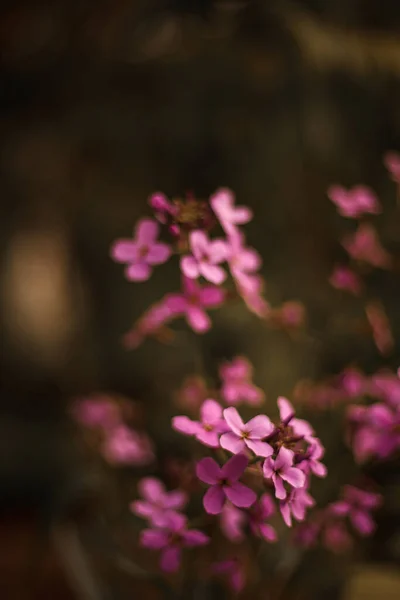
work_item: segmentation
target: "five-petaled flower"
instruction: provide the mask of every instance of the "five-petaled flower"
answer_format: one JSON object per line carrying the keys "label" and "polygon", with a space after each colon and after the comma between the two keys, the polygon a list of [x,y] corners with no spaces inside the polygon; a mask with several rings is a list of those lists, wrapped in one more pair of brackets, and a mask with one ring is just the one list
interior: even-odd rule
{"label": "five-petaled flower", "polygon": [[234,206],[235,199],[233,194],[229,189],[222,188],[215,193],[210,199],[210,204],[222,227],[228,235],[235,233],[237,225],[241,225],[249,222],[252,218],[252,210],[245,206]]}
{"label": "five-petaled flower", "polygon": [[156,526],[163,526],[168,519],[177,511],[183,508],[187,502],[187,497],[186,493],[180,490],[167,491],[164,485],[159,479],[152,477],[147,477],[140,480],[138,484],[139,492],[143,499],[134,501],[130,505],[131,511],[138,516],[148,519],[150,523]]}
{"label": "five-petaled flower", "polygon": [[195,230],[189,234],[190,247],[192,254],[181,257],[181,270],[185,276],[192,279],[197,279],[200,275],[212,283],[219,285],[226,279],[226,273],[223,268],[218,265],[227,259],[228,248],[226,242],[222,240],[210,240],[205,232],[199,230]]}
{"label": "five-petaled flower", "polygon": [[238,481],[248,466],[248,460],[246,456],[242,454],[238,454],[230,458],[221,468],[211,457],[204,458],[197,463],[196,468],[196,473],[198,478],[205,483],[211,486],[207,491],[203,499],[203,504],[207,513],[212,514],[220,514],[227,498],[234,506],[246,508],[250,507],[256,500],[257,496],[253,490]]}
{"label": "five-petaled flower", "polygon": [[305,475],[300,469],[292,466],[293,465],[294,453],[282,445],[275,459],[270,457],[265,460],[263,467],[263,471],[264,477],[273,481],[275,488],[275,494],[277,498],[282,500],[286,498],[287,492],[284,486],[284,480],[293,487],[300,488],[304,486],[305,482]]}
{"label": "five-petaled flower", "polygon": [[243,422],[237,410],[233,407],[228,407],[223,413],[225,420],[231,431],[221,435],[220,442],[221,447],[235,454],[243,452],[248,448],[258,456],[267,457],[273,455],[273,449],[267,442],[261,441],[274,431],[274,427],[269,418],[265,415],[258,415],[254,417],[246,423]]}
{"label": "five-petaled flower", "polygon": [[223,363],[220,367],[219,374],[222,381],[221,393],[224,400],[229,404],[236,404],[242,401],[247,402],[252,405],[259,405],[264,399],[264,392],[251,381],[253,372],[252,364],[245,357],[237,356],[230,362]]}
{"label": "five-petaled flower", "polygon": [[171,257],[171,249],[169,245],[157,241],[159,230],[159,226],[154,220],[146,218],[138,221],[135,231],[135,238],[131,240],[122,239],[115,242],[111,250],[111,255],[115,261],[128,264],[125,272],[127,279],[134,281],[143,281],[149,279],[152,270],[152,266],[164,263]]}
{"label": "five-petaled flower", "polygon": [[228,429],[226,422],[222,417],[222,406],[215,400],[210,398],[204,401],[200,409],[200,415],[201,421],[194,421],[185,416],[175,416],[172,420],[172,425],[174,429],[184,434],[193,436],[199,441],[207,446],[216,448],[219,447],[219,435]]}
{"label": "five-petaled flower", "polygon": [[176,572],[180,565],[181,560],[182,548],[187,547],[203,546],[209,542],[209,537],[199,530],[187,528],[187,520],[185,516],[178,513],[175,513],[170,515],[162,528],[145,529],[141,533],[140,542],[141,546],[151,549],[157,550],[161,550],[160,566],[163,571],[168,572]]}

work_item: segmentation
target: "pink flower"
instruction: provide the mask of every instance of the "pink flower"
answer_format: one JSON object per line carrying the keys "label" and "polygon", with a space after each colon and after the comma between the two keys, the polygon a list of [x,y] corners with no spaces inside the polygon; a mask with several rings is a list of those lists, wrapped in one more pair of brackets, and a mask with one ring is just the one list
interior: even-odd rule
{"label": "pink flower", "polygon": [[375,228],[366,223],[361,223],[355,233],[350,236],[346,236],[342,242],[342,245],[353,259],[365,262],[375,267],[386,268],[390,268],[392,261],[391,257],[387,251],[382,246],[380,242]]}
{"label": "pink flower", "polygon": [[307,509],[307,508],[315,505],[315,501],[304,487],[298,489],[292,489],[288,496],[280,502],[280,510],[284,521],[288,527],[292,527],[292,515],[298,521],[304,521]]}
{"label": "pink flower", "polygon": [[270,307],[268,303],[262,295],[264,284],[263,278],[258,275],[251,276],[247,274],[246,275],[242,274],[240,278],[236,280],[236,286],[248,309],[262,319],[267,317],[270,311]]}
{"label": "pink flower", "polygon": [[354,271],[347,267],[338,265],[336,265],[329,279],[330,284],[337,289],[343,290],[355,295],[360,295],[362,288],[362,280]]}
{"label": "pink flower", "polygon": [[221,435],[220,442],[221,447],[235,454],[245,451],[247,447],[258,456],[267,457],[273,453],[272,447],[267,443],[261,440],[273,433],[274,427],[269,418],[265,415],[259,415],[254,417],[245,424],[242,420],[237,410],[233,407],[229,407],[223,411],[224,418],[231,431]]}
{"label": "pink flower", "polygon": [[339,377],[339,387],[348,397],[352,398],[361,396],[364,394],[368,393],[369,388],[369,384],[367,379],[364,374],[357,369],[349,367],[342,372]]}
{"label": "pink flower", "polygon": [[207,308],[215,308],[221,306],[225,299],[225,291],[215,286],[208,285],[201,287],[192,279],[185,277],[183,279],[183,292],[176,294],[169,294],[167,302],[168,307],[175,316],[182,314],[186,316],[187,321],[190,327],[197,333],[204,333],[212,326],[209,318],[204,309]]}
{"label": "pink flower", "polygon": [[369,188],[360,184],[348,190],[340,186],[333,186],[328,189],[328,196],[336,206],[339,213],[340,214],[345,217],[358,218],[367,213],[376,214],[382,211],[379,202],[373,191]]}
{"label": "pink flower", "polygon": [[201,421],[194,421],[185,416],[177,416],[172,419],[172,427],[176,430],[184,434],[192,436],[205,445],[216,448],[219,447],[219,435],[227,430],[227,426],[222,416],[222,408],[218,402],[212,399],[205,400],[200,409],[200,413]]}
{"label": "pink flower", "polygon": [[370,514],[371,511],[379,507],[382,501],[382,497],[378,494],[365,491],[353,486],[345,485],[343,492],[344,499],[331,504],[329,508],[330,513],[337,516],[348,516],[353,526],[361,535],[366,536],[371,535],[375,528],[375,524]]}
{"label": "pink flower", "polygon": [[396,152],[387,152],[384,157],[384,163],[393,181],[400,185],[400,154]]}
{"label": "pink flower", "polygon": [[232,276],[236,280],[245,288],[248,283],[247,279],[249,275],[254,273],[260,269],[262,263],[261,258],[255,250],[244,246],[244,237],[242,233],[236,230],[230,237],[227,249],[227,259]]}
{"label": "pink flower", "polygon": [[109,399],[99,396],[100,397],[87,398],[77,401],[73,408],[73,417],[80,423],[88,427],[99,427],[103,429],[109,429],[115,426],[120,420],[119,410]]}
{"label": "pink flower", "polygon": [[234,206],[235,199],[233,194],[230,190],[222,188],[215,193],[210,199],[210,204],[222,227],[228,235],[236,231],[236,226],[244,224],[250,221],[253,215],[251,209],[245,206]]}
{"label": "pink flower", "polygon": [[134,281],[143,281],[149,279],[152,265],[162,264],[167,261],[171,255],[171,248],[167,244],[156,241],[159,231],[159,227],[157,223],[151,219],[143,219],[136,225],[135,235],[135,239],[131,240],[117,240],[114,244],[111,250],[111,255],[115,261],[129,264],[125,272],[127,279]]}
{"label": "pink flower", "polygon": [[371,378],[370,386],[372,394],[383,400],[393,407],[400,407],[400,380],[397,374],[394,374],[389,371],[381,371],[374,374]]}
{"label": "pink flower", "polygon": [[389,321],[384,308],[380,302],[375,301],[371,301],[366,304],[365,309],[366,315],[372,331],[372,335],[376,346],[379,352],[384,355],[388,354],[393,350],[394,344],[394,340]]}
{"label": "pink flower", "polygon": [[150,464],[154,459],[154,454],[151,442],[147,435],[133,430],[124,425],[120,425],[113,429],[107,434],[103,447],[102,452],[107,461],[114,464],[128,464],[140,466]]}
{"label": "pink flower", "polygon": [[245,535],[243,530],[247,519],[245,513],[230,503],[226,502],[220,514],[220,526],[221,530],[227,539],[234,543],[239,543],[245,539]]}
{"label": "pink flower", "polygon": [[264,477],[273,481],[275,488],[275,494],[277,498],[282,500],[286,498],[287,494],[283,481],[287,481],[292,487],[299,488],[303,487],[305,483],[305,475],[300,469],[292,466],[293,464],[294,453],[290,450],[282,446],[279,451],[275,460],[270,457],[265,460],[263,467],[263,471]]}
{"label": "pink flower", "polygon": [[218,574],[227,576],[227,580],[230,587],[235,593],[240,593],[244,589],[246,581],[245,580],[245,571],[241,562],[236,558],[232,558],[215,563],[212,567],[214,574]]}
{"label": "pink flower", "polygon": [[254,535],[264,538],[267,542],[275,542],[277,539],[277,534],[275,529],[270,524],[266,522],[275,512],[275,506],[270,494],[263,494],[257,503],[253,505],[249,512],[249,522],[250,528]]}
{"label": "pink flower", "polygon": [[148,519],[150,523],[156,526],[163,526],[168,519],[179,510],[183,508],[187,502],[187,497],[186,493],[180,490],[166,491],[165,487],[160,480],[152,477],[147,477],[140,480],[138,484],[138,488],[143,500],[136,500],[130,504],[131,511],[138,516]]}
{"label": "pink flower", "polygon": [[350,406],[348,410],[348,418],[350,422],[352,433],[352,446],[355,457],[359,462],[375,456],[382,459],[386,459],[394,453],[400,448],[400,406],[396,407],[391,407],[382,403],[377,403],[367,407],[363,406]]}
{"label": "pink flower", "polygon": [[313,436],[314,431],[310,424],[305,420],[296,418],[294,408],[290,402],[284,397],[279,397],[277,401],[278,407],[279,409],[281,422],[284,427],[290,427],[292,430],[295,436],[303,437],[306,439]]}
{"label": "pink flower", "polygon": [[327,467],[319,460],[323,457],[325,450],[321,443],[318,439],[314,438],[315,439],[309,439],[310,444],[305,454],[301,456],[301,460],[297,460],[297,466],[306,474],[312,473],[319,477],[325,477],[327,474]]}
{"label": "pink flower", "polygon": [[177,207],[172,203],[168,199],[163,193],[159,192],[155,192],[150,196],[149,201],[150,206],[153,208],[156,217],[161,223],[165,224],[170,216],[176,216],[177,212]]}
{"label": "pink flower", "polygon": [[212,283],[219,285],[226,279],[226,272],[218,265],[226,260],[227,254],[227,244],[222,240],[218,240],[210,241],[205,232],[197,230],[190,233],[189,238],[192,255],[188,255],[181,258],[181,270],[185,276],[192,279],[197,279],[200,275]]}
{"label": "pink flower", "polygon": [[211,486],[207,491],[203,499],[203,504],[207,513],[212,514],[218,514],[222,511],[226,498],[234,505],[238,507],[248,508],[255,502],[257,497],[253,490],[252,490],[238,481],[248,465],[248,459],[242,454],[238,454],[230,458],[221,468],[211,457],[204,458],[197,463],[196,468],[196,473],[198,478],[205,483]]}
{"label": "pink flower", "polygon": [[178,513],[169,516],[168,520],[162,528],[154,529],[146,529],[141,532],[140,545],[146,548],[157,550],[161,550],[161,555],[160,566],[163,571],[168,572],[176,572],[179,568],[181,561],[182,548],[200,546],[206,545],[209,541],[209,537],[202,532],[195,529],[189,530],[187,527],[187,521],[186,517]]}
{"label": "pink flower", "polygon": [[259,405],[264,399],[264,395],[263,391],[252,383],[253,368],[250,362],[245,357],[237,356],[230,362],[223,363],[219,370],[220,377],[222,381],[221,393],[224,400],[229,404],[236,404],[242,401],[248,402],[251,405]]}

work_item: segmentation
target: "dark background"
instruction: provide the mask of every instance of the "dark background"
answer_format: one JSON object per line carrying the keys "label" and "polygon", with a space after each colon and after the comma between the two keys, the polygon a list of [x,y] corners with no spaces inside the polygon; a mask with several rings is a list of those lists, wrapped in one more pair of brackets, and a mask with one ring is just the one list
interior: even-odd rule
{"label": "dark background", "polygon": [[[325,193],[331,182],[369,184],[379,193],[386,212],[377,220],[385,246],[395,254],[400,244],[400,225],[395,189],[381,164],[384,151],[400,148],[400,6],[396,0],[313,0],[305,1],[119,0],[53,2],[3,2],[0,10],[1,238],[1,346],[0,485],[4,558],[0,559],[2,598],[64,598],[72,598],[125,598],[144,593],[131,578],[108,566],[106,553],[100,560],[107,584],[85,592],[75,578],[86,558],[69,568],[71,557],[78,554],[74,523],[85,523],[104,501],[109,484],[86,457],[79,437],[67,416],[69,398],[99,389],[126,395],[145,409],[143,417],[163,452],[178,444],[167,423],[173,411],[169,394],[194,370],[215,378],[217,361],[244,352],[255,363],[258,383],[266,388],[272,408],[277,394],[290,394],[298,378],[333,374],[353,360],[370,373],[384,364],[397,368],[400,347],[384,362],[368,336],[355,336],[345,320],[360,311],[360,302],[335,294],[326,282],[334,261],[343,257],[337,240],[350,226],[337,216]],[[257,217],[248,227],[248,240],[263,254],[268,299],[275,305],[292,298],[305,302],[309,313],[307,333],[294,340],[282,332],[269,330],[238,306],[216,315],[212,332],[199,340],[185,333],[184,325],[171,349],[150,341],[135,353],[125,352],[120,338],[150,302],[178,285],[178,276],[172,265],[157,269],[148,284],[128,284],[108,253],[113,239],[129,235],[136,219],[147,211],[147,197],[156,189],[175,196],[190,191],[203,198],[220,186],[231,186],[240,202],[252,207]],[[399,563],[400,547],[396,511],[390,508],[400,491],[395,464],[377,478],[389,489],[389,507],[382,517],[382,530],[366,554],[376,559]],[[370,295],[380,293],[396,334],[400,326],[398,312],[399,276],[376,273],[370,279]],[[339,482],[345,450],[334,451],[341,431],[328,418],[319,417],[325,444],[331,445],[332,481]],[[341,577],[328,569],[320,584],[337,596],[330,577],[340,585]]]}

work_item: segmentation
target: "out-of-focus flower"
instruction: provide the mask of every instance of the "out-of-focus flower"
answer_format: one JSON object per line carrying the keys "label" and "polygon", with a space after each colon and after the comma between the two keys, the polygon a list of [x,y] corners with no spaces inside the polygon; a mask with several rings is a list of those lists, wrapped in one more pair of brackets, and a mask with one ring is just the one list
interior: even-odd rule
{"label": "out-of-focus flower", "polygon": [[150,523],[156,526],[163,526],[170,517],[185,506],[187,502],[187,497],[186,493],[180,490],[167,491],[164,485],[159,479],[152,477],[147,477],[140,480],[138,484],[138,490],[143,499],[134,501],[130,505],[131,511],[138,516],[148,519]]}
{"label": "out-of-focus flower", "polygon": [[153,219],[143,219],[137,223],[135,231],[135,238],[132,240],[117,240],[112,247],[111,252],[111,256],[115,261],[128,264],[125,272],[127,280],[138,281],[143,281],[149,279],[154,265],[165,263],[171,255],[171,249],[169,245],[156,241],[160,230],[158,225]]}
{"label": "out-of-focus flower", "polygon": [[280,306],[273,309],[267,315],[268,320],[271,324],[284,329],[289,330],[297,329],[304,325],[305,319],[305,307],[301,302],[295,301],[287,301]]}
{"label": "out-of-focus flower", "polygon": [[194,436],[200,442],[207,446],[215,448],[219,447],[219,437],[221,433],[225,432],[228,428],[226,423],[222,416],[222,406],[215,400],[211,399],[207,399],[202,405],[200,409],[200,415],[201,421],[194,421],[185,416],[175,416],[172,420],[172,427],[176,430],[186,435]]}
{"label": "out-of-focus flower", "polygon": [[182,386],[176,394],[176,403],[180,406],[189,410],[198,410],[209,394],[205,380],[199,376],[194,375],[186,378],[184,381]]}
{"label": "out-of-focus flower", "polygon": [[168,322],[172,320],[176,315],[170,308],[168,304],[168,297],[166,296],[158,302],[153,304],[141,317],[136,323],[134,327],[124,336],[124,343],[127,348],[131,349],[135,349],[144,341],[146,337],[153,336],[158,336]]}
{"label": "out-of-focus flower", "polygon": [[100,396],[78,399],[74,404],[72,413],[75,419],[82,425],[89,427],[99,427],[106,430],[112,428],[120,422],[120,412],[117,406],[106,397]]}
{"label": "out-of-focus flower", "polygon": [[252,219],[253,213],[247,206],[235,206],[234,204],[235,200],[234,195],[230,190],[223,188],[215,192],[215,194],[210,198],[210,203],[213,210],[222,227],[228,235],[235,232],[237,225],[241,225],[247,223]]}
{"label": "out-of-focus flower", "polygon": [[203,499],[203,504],[207,513],[212,514],[220,514],[227,498],[234,505],[238,507],[248,508],[255,502],[257,497],[254,491],[238,481],[244,472],[248,464],[248,459],[242,454],[237,454],[231,458],[221,467],[210,457],[204,458],[197,463],[196,468],[197,477],[205,483],[211,486],[207,491]]}
{"label": "out-of-focus flower", "polygon": [[400,185],[400,154],[397,152],[387,152],[384,157],[384,163],[393,181]]}
{"label": "out-of-focus flower", "polygon": [[371,394],[383,400],[393,407],[400,407],[400,380],[397,374],[392,373],[389,371],[379,371],[370,377],[370,390]]}
{"label": "out-of-focus flower", "polygon": [[295,410],[292,404],[286,398],[281,396],[277,401],[278,406],[280,415],[281,423],[283,427],[290,427],[295,436],[303,437],[307,438],[313,435],[314,431],[311,425],[306,420],[295,417]]}
{"label": "out-of-focus flower", "polygon": [[385,459],[389,457],[400,448],[400,406],[396,407],[392,407],[382,403],[377,403],[370,406],[349,406],[347,415],[350,427],[350,441],[356,459],[361,462],[369,458],[374,457]]}
{"label": "out-of-focus flower", "polygon": [[296,466],[297,466],[307,474],[312,473],[319,477],[325,477],[327,474],[327,468],[320,460],[324,455],[324,449],[321,443],[318,439],[310,440],[310,444],[305,454],[301,456],[301,460],[296,462]]}
{"label": "out-of-focus flower", "polygon": [[373,214],[377,214],[381,212],[381,207],[378,199],[374,192],[369,188],[363,185],[356,186],[348,190],[341,186],[336,185],[330,187],[327,192],[330,199],[335,205],[340,215],[352,218],[359,218],[363,215],[368,213]]}
{"label": "out-of-focus flower", "polygon": [[107,434],[102,448],[102,452],[107,461],[113,464],[122,464],[138,466],[143,466],[151,463],[154,459],[153,447],[149,437],[145,433],[136,431],[122,424],[110,430]]}
{"label": "out-of-focus flower", "polygon": [[307,509],[315,505],[315,501],[314,500],[305,488],[299,488],[297,489],[292,489],[288,495],[280,503],[280,510],[285,523],[288,527],[292,527],[292,515],[298,521],[304,521]]}
{"label": "out-of-focus flower", "polygon": [[222,381],[221,394],[224,400],[229,404],[237,404],[240,402],[246,402],[252,405],[259,405],[264,399],[264,392],[252,382],[253,368],[250,362],[244,357],[239,356],[234,358],[231,362],[227,362],[222,364],[219,369],[219,374]]}
{"label": "out-of-focus flower", "polygon": [[366,491],[350,485],[345,485],[343,491],[343,499],[336,502],[330,505],[329,510],[333,515],[343,517],[348,516],[352,525],[360,535],[367,536],[371,534],[375,528],[375,523],[372,518],[370,513],[379,507],[382,501],[382,497],[378,494]]}
{"label": "out-of-focus flower", "polygon": [[339,389],[343,391],[347,398],[351,398],[358,397],[368,393],[369,392],[370,384],[368,378],[358,369],[349,367],[343,370],[341,374],[338,377],[338,383]]}
{"label": "out-of-focus flower", "polygon": [[241,278],[236,280],[236,285],[238,290],[248,309],[261,319],[267,318],[270,313],[270,306],[263,296],[264,281],[262,277],[258,275],[242,275]]}
{"label": "out-of-focus flower", "polygon": [[253,249],[244,246],[244,237],[242,233],[236,230],[229,238],[227,249],[227,259],[231,274],[235,281],[238,281],[240,285],[239,290],[243,288],[250,288],[249,283],[253,274],[260,269],[262,262],[260,255]]}
{"label": "out-of-focus flower", "polygon": [[205,333],[211,326],[211,321],[204,309],[209,308],[216,308],[222,305],[225,299],[225,291],[217,286],[207,285],[201,287],[195,280],[185,277],[183,279],[183,289],[181,293],[177,293],[169,294],[166,301],[168,307],[174,316],[185,315],[189,326],[197,333]]}
{"label": "out-of-focus flower", "polygon": [[249,523],[251,531],[255,535],[263,538],[269,542],[275,542],[277,539],[277,534],[275,529],[266,521],[275,513],[275,505],[270,495],[268,494],[263,494],[257,502],[253,505],[249,511]]}
{"label": "out-of-focus flower", "polygon": [[245,539],[244,526],[247,520],[246,514],[235,506],[228,502],[226,502],[220,514],[220,528],[226,538],[235,543],[239,543]]}
{"label": "out-of-focus flower", "polygon": [[168,218],[171,217],[176,216],[178,211],[176,206],[171,202],[168,199],[163,193],[159,192],[155,192],[150,196],[149,201],[150,206],[153,208],[156,218],[163,224],[167,223]]}
{"label": "out-of-focus flower", "polygon": [[358,295],[361,293],[363,284],[361,279],[353,270],[346,266],[336,265],[329,279],[330,284],[335,288],[346,291],[354,295]]}
{"label": "out-of-focus flower", "polygon": [[327,523],[323,531],[322,540],[326,548],[336,553],[342,553],[350,550],[353,545],[353,539],[343,522],[339,520],[334,520]]}
{"label": "out-of-focus flower", "polygon": [[246,581],[245,578],[245,572],[244,568],[242,564],[239,559],[235,558],[228,559],[214,563],[212,566],[212,570],[214,574],[226,576],[228,584],[232,590],[236,593],[240,593],[244,589]]}
{"label": "out-of-focus flower", "polygon": [[355,233],[344,238],[342,244],[345,249],[353,259],[367,263],[375,267],[386,269],[390,268],[392,263],[392,259],[390,255],[382,246],[380,242],[375,228],[367,223],[361,223]]}
{"label": "out-of-focus flower", "polygon": [[394,340],[389,321],[384,308],[380,302],[372,301],[366,304],[365,309],[366,315],[371,328],[374,341],[377,348],[381,354],[385,355],[391,352],[394,346]]}
{"label": "out-of-focus flower", "polygon": [[227,259],[228,247],[226,243],[222,240],[209,240],[205,232],[197,230],[190,233],[189,238],[192,255],[186,255],[181,258],[181,269],[183,274],[190,279],[196,279],[200,276],[202,276],[213,284],[220,285],[226,278],[226,272],[218,265]]}
{"label": "out-of-focus flower", "polygon": [[146,529],[141,532],[140,541],[140,545],[146,548],[157,550],[161,550],[160,566],[163,571],[168,572],[176,572],[179,568],[181,561],[182,549],[186,547],[190,548],[193,547],[206,545],[209,541],[209,537],[199,530],[187,528],[187,520],[185,516],[176,513],[169,516],[168,520],[162,528]]}
{"label": "out-of-focus flower", "polygon": [[288,483],[291,487],[299,488],[303,487],[305,483],[305,475],[300,469],[293,466],[294,453],[290,450],[282,446],[279,451],[275,459],[270,457],[265,460],[263,467],[263,473],[265,478],[272,479],[275,489],[275,494],[277,498],[282,500],[286,498],[287,492],[284,485],[284,481]]}
{"label": "out-of-focus flower", "polygon": [[245,451],[247,447],[258,456],[267,457],[274,453],[272,448],[268,443],[261,441],[273,432],[274,427],[269,418],[265,415],[258,415],[254,417],[246,423],[243,422],[237,410],[233,407],[229,407],[223,411],[224,418],[231,431],[221,435],[220,442],[221,447],[235,454]]}

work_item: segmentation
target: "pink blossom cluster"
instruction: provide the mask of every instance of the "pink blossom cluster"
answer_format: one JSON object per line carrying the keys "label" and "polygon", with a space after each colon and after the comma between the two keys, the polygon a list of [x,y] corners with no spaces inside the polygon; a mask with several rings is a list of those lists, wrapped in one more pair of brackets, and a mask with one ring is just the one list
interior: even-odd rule
{"label": "pink blossom cluster", "polygon": [[145,432],[136,430],[126,425],[121,407],[109,397],[105,395],[96,396],[79,399],[75,401],[72,412],[73,416],[78,423],[91,431],[100,433],[100,451],[103,457],[110,463],[116,465],[146,466],[154,461],[154,452],[153,445],[149,437]]}
{"label": "pink blossom cluster", "polygon": [[382,496],[374,492],[364,490],[347,484],[342,491],[342,497],[325,508],[315,512],[312,518],[306,523],[300,525],[297,529],[295,538],[298,543],[306,547],[312,547],[319,542],[328,549],[334,552],[342,552],[350,550],[354,544],[353,532],[362,537],[367,537],[374,533],[376,526],[372,514],[382,503]]}

